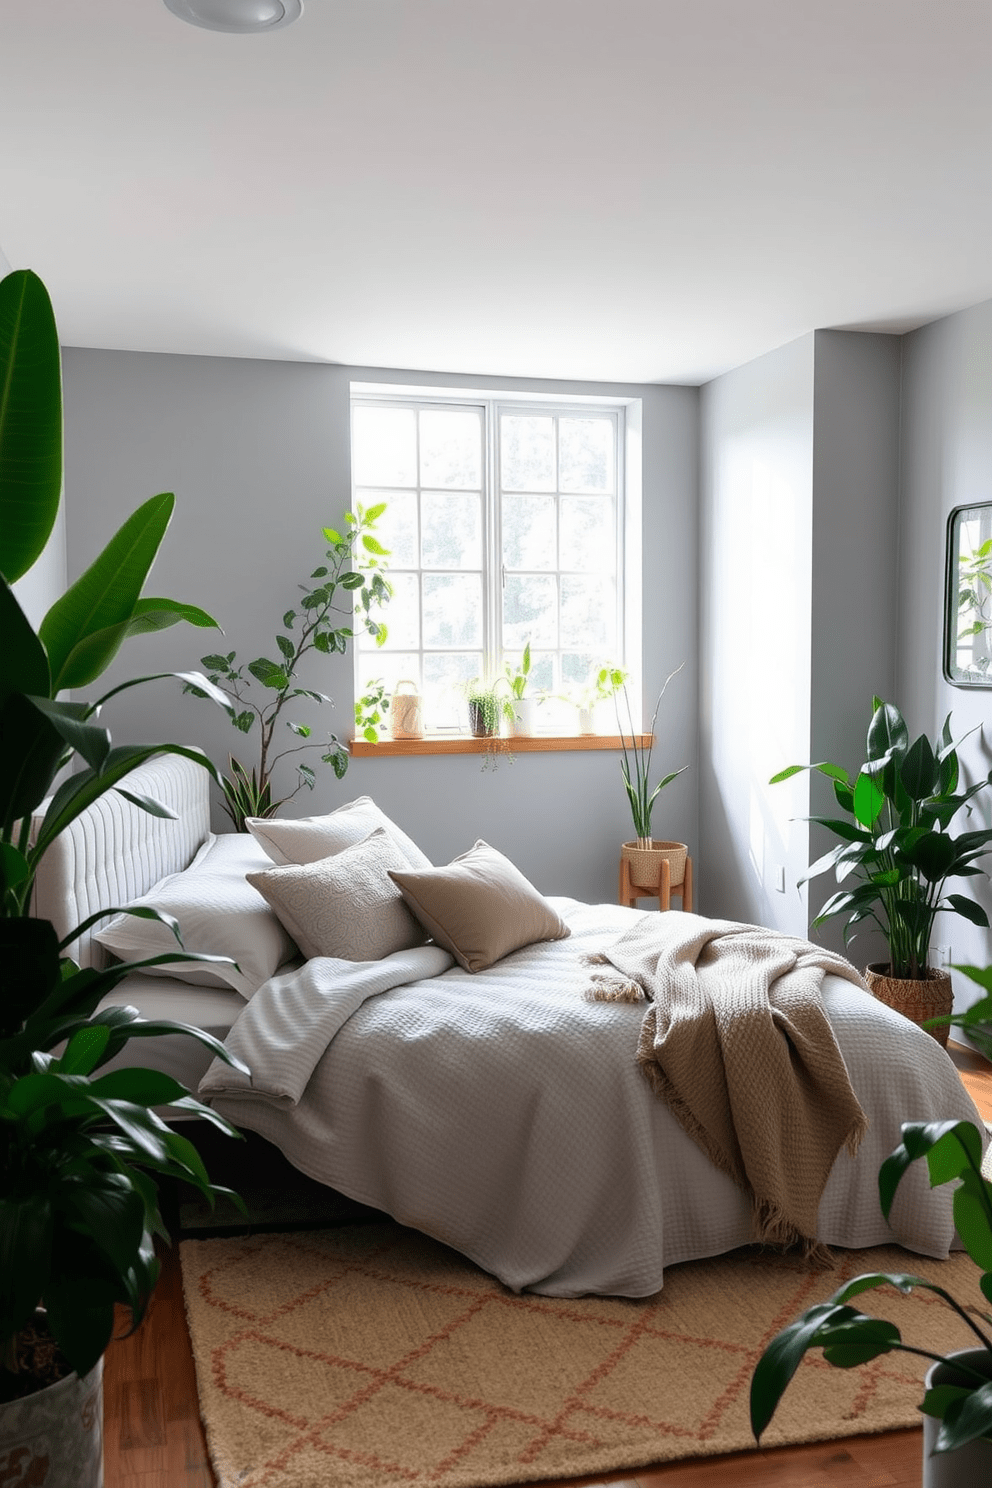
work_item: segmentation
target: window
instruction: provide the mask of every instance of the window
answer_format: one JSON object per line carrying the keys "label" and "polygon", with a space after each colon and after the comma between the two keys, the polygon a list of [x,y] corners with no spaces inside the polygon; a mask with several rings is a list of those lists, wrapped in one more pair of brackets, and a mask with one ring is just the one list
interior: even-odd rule
{"label": "window", "polygon": [[353,499],[365,506],[387,504],[377,532],[390,553],[387,572],[395,592],[385,616],[390,638],[381,650],[364,637],[357,648],[359,695],[373,678],[382,678],[390,690],[406,678],[421,692],[428,732],[465,729],[464,685],[474,678],[495,679],[531,645],[530,688],[549,693],[542,728],[574,732],[574,714],[563,699],[578,692],[603,663],[624,663],[625,629],[623,569],[625,412],[623,404],[480,397],[469,394],[384,396],[365,390],[352,399]]}

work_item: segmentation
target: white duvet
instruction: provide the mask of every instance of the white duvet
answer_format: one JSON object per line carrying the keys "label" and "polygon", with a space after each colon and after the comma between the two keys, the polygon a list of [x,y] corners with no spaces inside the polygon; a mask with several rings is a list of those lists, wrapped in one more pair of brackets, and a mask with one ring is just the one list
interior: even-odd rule
{"label": "white duvet", "polygon": [[[303,1172],[456,1248],[511,1287],[567,1297],[588,1293],[645,1296],[661,1288],[665,1265],[724,1252],[753,1240],[750,1204],[729,1178],[718,1172],[654,1094],[634,1061],[643,1005],[587,1002],[581,996],[590,974],[579,958],[618,937],[642,911],[554,898],[573,934],[513,954],[483,973],[467,974],[440,948],[429,945],[370,964],[318,958],[263,985],[238,1018],[226,1043],[252,1069],[252,1084],[218,1060],[208,1069],[199,1093],[237,1125],[263,1134]],[[819,1209],[819,1239],[851,1248],[898,1241],[912,1251],[945,1257],[954,1238],[948,1190],[929,1191],[924,1164],[914,1165],[900,1187],[889,1226],[878,1209],[877,1168],[896,1144],[903,1120],[949,1118],[981,1122],[948,1057],[933,1038],[850,983],[828,975],[823,1000],[870,1127],[856,1158],[840,1152]]]}

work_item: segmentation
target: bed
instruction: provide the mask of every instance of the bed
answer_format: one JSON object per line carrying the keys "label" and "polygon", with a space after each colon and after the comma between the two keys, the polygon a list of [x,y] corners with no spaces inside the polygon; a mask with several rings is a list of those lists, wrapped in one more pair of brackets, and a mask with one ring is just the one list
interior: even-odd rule
{"label": "bed", "polygon": [[[65,933],[98,908],[140,901],[160,903],[192,926],[188,948],[227,954],[236,962],[128,978],[108,1000],[194,1024],[226,1040],[254,1072],[248,1082],[187,1038],[137,1040],[121,1057],[173,1073],[237,1125],[269,1139],[300,1171],[461,1251],[512,1288],[554,1295],[649,1295],[663,1285],[665,1266],[724,1252],[755,1239],[751,1201],[704,1155],[650,1088],[633,1060],[644,1005],[583,1001],[584,955],[612,942],[645,911],[537,896],[568,934],[545,936],[469,971],[435,941],[390,948],[396,904],[382,905],[363,878],[363,842],[402,864],[396,880],[430,881],[420,849],[365,798],[325,818],[272,825],[273,839],[210,835],[206,773],[184,760],[165,755],[136,772],[131,787],[168,803],[176,820],[148,816],[114,793],[94,805],[45,857],[35,906]],[[822,999],[869,1126],[855,1158],[839,1153],[819,1205],[817,1237],[830,1246],[860,1247],[897,1241],[917,1253],[944,1257],[955,1240],[948,1193],[930,1192],[919,1164],[900,1187],[890,1228],[878,1209],[876,1174],[906,1119],[980,1119],[947,1055],[930,1036],[840,977],[825,978]],[[88,933],[70,952],[80,964],[101,964],[109,951],[131,958],[129,931],[166,933],[152,922],[116,918]],[[346,925],[319,921],[347,863],[356,906]],[[325,854],[327,822],[350,841]]]}

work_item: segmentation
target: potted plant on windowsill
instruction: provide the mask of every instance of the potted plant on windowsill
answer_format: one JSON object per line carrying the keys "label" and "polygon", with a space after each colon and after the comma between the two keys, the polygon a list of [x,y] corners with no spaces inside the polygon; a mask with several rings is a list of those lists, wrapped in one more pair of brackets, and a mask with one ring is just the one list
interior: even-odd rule
{"label": "potted plant on windowsill", "polygon": [[[621,846],[621,902],[644,895],[658,895],[663,883],[663,863],[667,863],[669,887],[673,889],[683,885],[688,853],[687,844],[652,837],[652,812],[660,792],[689,767],[683,766],[665,775],[652,787],[652,758],[658,713],[669,683],[682,669],[681,665],[667,677],[659,695],[651,720],[649,743],[643,746],[638,744],[626,683],[622,681],[614,699],[622,753],[621,772],[632,815],[635,837]],[[626,719],[621,716],[619,697],[623,696]]]}
{"label": "potted plant on windowsill", "polygon": [[[870,1273],[852,1279],[827,1301],[811,1307],[770,1342],[753,1372],[750,1401],[751,1425],[759,1441],[802,1358],[810,1348],[822,1348],[826,1363],[843,1368],[857,1367],[891,1351],[914,1353],[931,1360],[920,1410],[924,1415],[924,1488],[973,1488],[992,1481],[992,1342],[984,1315],[965,1310],[943,1288],[911,1274]],[[932,1187],[957,1182],[953,1205],[955,1225],[967,1252],[981,1270],[980,1285],[985,1297],[992,1299],[992,1185],[982,1177],[982,1138],[972,1122],[903,1123],[901,1143],[879,1169],[879,1193],[883,1214],[888,1217],[899,1182],[912,1161],[926,1157]],[[904,1343],[897,1326],[848,1306],[854,1297],[886,1284],[908,1294],[919,1287],[937,1295],[960,1315],[981,1346],[943,1356]]]}
{"label": "potted plant on windowsill", "polygon": [[597,731],[597,717],[602,715],[605,705],[616,702],[617,695],[624,686],[628,678],[627,671],[611,662],[596,668],[588,682],[570,693],[569,700],[575,705],[578,715],[578,731],[581,736],[605,731],[601,726]]}
{"label": "potted plant on windowsill", "polygon": [[[844,817],[808,817],[840,838],[840,842],[810,867],[799,883],[833,869],[840,889],[826,901],[811,925],[814,929],[837,915],[845,919],[845,944],[850,942],[859,923],[872,920],[881,930],[888,945],[888,961],[868,966],[865,976],[874,995],[919,1023],[949,1012],[953,1004],[950,975],[930,966],[930,942],[937,911],[957,914],[978,926],[988,928],[987,913],[969,897],[944,891],[949,879],[984,875],[976,862],[990,851],[992,830],[952,831],[952,822],[992,780],[992,774],[961,790],[957,742],[950,735],[950,714],[935,745],[924,734],[912,742],[900,710],[875,698],[867,738],[867,760],[852,779],[844,768],[829,762],[787,768],[771,778],[775,784],[809,768],[828,776]],[[944,1023],[933,1034],[945,1044],[947,1029]]]}
{"label": "potted plant on windowsill", "polygon": [[[128,637],[184,621],[215,626],[202,609],[140,593],[175,506],[171,492],[150,499],[132,515],[86,572],[54,603],[36,632],[11,588],[37,561],[56,523],[62,486],[61,360],[56,326],[47,292],[35,274],[17,271],[0,280],[0,627],[4,640],[0,674],[0,1402],[0,1442],[17,1442],[23,1460],[20,1481],[94,1488],[101,1483],[101,1358],[113,1331],[115,1304],[128,1305],[137,1326],[158,1276],[153,1236],[163,1234],[155,1177],[180,1177],[210,1197],[216,1193],[189,1139],[171,1130],[152,1107],[174,1104],[235,1133],[172,1078],[140,1067],[107,1072],[104,1066],[133,1037],[186,1032],[234,1064],[215,1038],[182,1025],[142,1020],[133,1007],[96,1008],[131,967],[79,968],[61,953],[78,933],[114,909],[103,909],[61,942],[52,923],[30,915],[33,880],[46,850],[89,804],[111,789],[128,796],[128,774],[156,752],[183,753],[218,775],[202,751],[175,744],[115,746],[97,715],[114,693],[154,677],[122,683],[93,704],[79,700],[79,692],[99,677]],[[38,1356],[29,1345],[39,1329],[62,1377],[53,1383],[24,1364]],[[173,814],[159,803],[131,794],[131,802],[157,815]],[[218,702],[227,703],[203,676],[182,673]],[[144,963],[214,959],[180,951]],[[36,1425],[47,1442],[43,1454],[31,1447]],[[56,787],[56,779],[71,764],[78,767]],[[154,910],[126,911],[162,919]],[[52,1476],[41,1476],[47,1455]]]}
{"label": "potted plant on windowsill", "polygon": [[536,731],[536,711],[542,699],[540,695],[527,695],[531,666],[531,650],[529,640],[524,647],[519,664],[515,666],[508,661],[504,663],[504,676],[509,689],[509,720],[511,732],[515,735],[533,735]]}

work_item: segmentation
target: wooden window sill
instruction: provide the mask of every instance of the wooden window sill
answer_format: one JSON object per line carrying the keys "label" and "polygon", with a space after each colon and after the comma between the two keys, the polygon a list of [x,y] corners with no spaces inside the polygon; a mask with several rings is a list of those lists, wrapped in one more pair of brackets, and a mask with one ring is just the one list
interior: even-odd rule
{"label": "wooden window sill", "polygon": [[[394,756],[480,754],[496,748],[500,754],[520,754],[532,752],[576,752],[621,750],[620,735],[529,735],[501,736],[497,739],[476,738],[472,735],[428,735],[421,739],[407,740],[382,739],[374,745],[363,739],[352,739],[349,745],[351,756],[358,758]],[[636,747],[648,747],[652,742],[649,734],[637,734],[634,739]]]}

